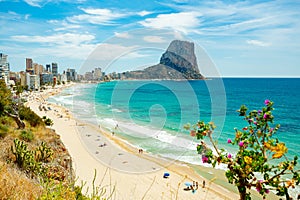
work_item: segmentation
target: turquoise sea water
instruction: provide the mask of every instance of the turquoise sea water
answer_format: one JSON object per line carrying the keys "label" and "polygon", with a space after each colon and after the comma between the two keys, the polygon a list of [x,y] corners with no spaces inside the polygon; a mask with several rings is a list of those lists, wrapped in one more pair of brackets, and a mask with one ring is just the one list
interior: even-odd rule
{"label": "turquoise sea water", "polygon": [[248,124],[236,113],[241,104],[245,104],[250,110],[263,108],[265,99],[269,99],[275,102],[273,113],[275,117],[275,124],[280,123],[281,127],[277,134],[278,138],[287,144],[289,149],[288,154],[289,159],[299,154],[300,132],[300,79],[294,78],[226,78],[201,81],[120,81],[97,84],[80,84],[65,90],[58,96],[51,97],[50,101],[61,104],[67,107],[80,119],[97,124],[113,132],[133,145],[144,149],[150,153],[195,164],[202,164],[200,157],[196,153],[195,149],[198,141],[193,141],[188,132],[183,130],[183,125],[187,123],[193,124],[200,119],[207,122],[213,120],[218,128],[214,134],[221,147],[225,147],[228,151],[234,153],[233,146],[226,144],[227,139],[235,136],[234,127],[241,129]]}

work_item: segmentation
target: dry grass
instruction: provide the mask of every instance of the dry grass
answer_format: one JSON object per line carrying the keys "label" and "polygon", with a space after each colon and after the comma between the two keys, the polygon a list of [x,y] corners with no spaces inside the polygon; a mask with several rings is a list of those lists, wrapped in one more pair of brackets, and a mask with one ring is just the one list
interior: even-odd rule
{"label": "dry grass", "polygon": [[3,200],[7,199],[16,200],[22,199],[23,200],[29,200],[36,199],[41,195],[43,190],[35,180],[27,178],[25,174],[18,170],[1,161],[0,162],[0,199]]}
{"label": "dry grass", "polygon": [[26,123],[25,131],[31,131],[34,135],[34,139],[30,142],[26,142],[28,149],[33,150],[37,148],[43,140],[53,151],[53,157],[50,162],[44,164],[49,167],[47,175],[48,176],[55,181],[49,185],[42,184],[42,181],[38,181],[39,177],[34,177],[30,176],[23,170],[19,168],[14,163],[16,157],[12,154],[11,147],[15,138],[21,139],[20,135],[22,130],[17,129],[17,126],[14,121],[6,117],[0,117],[0,124],[7,127],[5,131],[6,133],[4,137],[0,137],[0,200],[5,199],[17,200],[22,199],[22,200],[42,198],[43,199],[48,199],[49,195],[55,198],[51,199],[74,199],[74,192],[70,184],[72,181],[73,175],[70,163],[71,162],[69,154],[61,141],[59,136],[52,130],[42,126],[35,127],[31,127],[29,123]]}

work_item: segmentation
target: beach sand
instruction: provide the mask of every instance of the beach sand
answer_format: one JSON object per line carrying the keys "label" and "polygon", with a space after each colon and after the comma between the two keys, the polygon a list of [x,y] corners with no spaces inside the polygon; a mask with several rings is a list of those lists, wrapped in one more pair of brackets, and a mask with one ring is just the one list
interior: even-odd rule
{"label": "beach sand", "polygon": [[[202,177],[189,166],[180,162],[172,161],[148,154],[147,152],[139,153],[137,149],[129,145],[118,137],[116,134],[113,135],[97,126],[80,121],[74,118],[70,112],[65,108],[55,104],[50,104],[46,100],[49,95],[53,95],[59,93],[62,88],[53,90],[53,89],[32,95],[27,105],[40,116],[46,116],[52,119],[54,124],[51,128],[55,130],[68,150],[72,158],[72,163],[77,179],[77,186],[84,182],[86,183],[83,192],[92,193],[94,175],[95,171],[97,173],[94,185],[105,190],[104,196],[114,199],[178,199],[239,199],[238,194],[230,191],[214,183],[214,178],[206,179]],[[193,183],[193,181],[198,182],[199,188],[194,193],[190,190],[186,191],[183,189],[187,187],[184,183],[188,182]],[[38,109],[42,104],[48,109],[47,111]],[[165,171],[171,175],[167,178],[163,178]],[[205,173],[205,168],[201,168],[201,173]],[[206,187],[201,187],[204,179]]]}

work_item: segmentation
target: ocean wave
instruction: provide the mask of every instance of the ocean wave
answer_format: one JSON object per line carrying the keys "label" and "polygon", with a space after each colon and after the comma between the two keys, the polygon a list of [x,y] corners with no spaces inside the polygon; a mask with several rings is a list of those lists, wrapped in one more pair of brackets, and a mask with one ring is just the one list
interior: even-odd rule
{"label": "ocean wave", "polygon": [[49,97],[49,102],[57,103],[63,105],[73,105],[73,97],[71,96],[53,96]]}
{"label": "ocean wave", "polygon": [[100,123],[103,123],[110,126],[109,127],[110,129],[116,127],[114,126],[118,125],[118,130],[120,130],[123,134],[127,135],[141,139],[154,139],[160,141],[160,142],[169,144],[176,147],[179,147],[190,150],[195,150],[196,148],[197,143],[191,139],[189,139],[185,138],[185,135],[179,132],[170,133],[165,130],[155,129],[154,127],[150,127],[138,125],[134,123],[130,123],[116,120],[111,118],[105,118],[101,120],[100,119]]}

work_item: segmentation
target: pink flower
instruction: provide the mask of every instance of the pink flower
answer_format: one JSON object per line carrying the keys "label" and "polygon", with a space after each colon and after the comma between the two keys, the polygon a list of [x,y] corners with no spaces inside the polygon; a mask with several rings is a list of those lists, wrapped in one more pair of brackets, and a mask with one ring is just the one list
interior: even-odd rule
{"label": "pink flower", "polygon": [[256,125],[257,125],[257,121],[252,122]]}
{"label": "pink flower", "polygon": [[263,116],[264,119],[267,119],[268,117],[269,116],[265,113]]}
{"label": "pink flower", "polygon": [[258,110],[258,114],[261,114],[262,111],[260,110]]}
{"label": "pink flower", "polygon": [[242,141],[240,141],[239,144],[240,147],[243,147],[244,146],[244,142]]}
{"label": "pink flower", "polygon": [[232,158],[232,155],[230,153],[226,156],[230,159]]}
{"label": "pink flower", "polygon": [[230,138],[229,140],[228,138],[227,143],[231,143],[232,142]]}
{"label": "pink flower", "polygon": [[208,162],[208,158],[206,156],[202,156],[202,161],[203,163],[207,163]]}
{"label": "pink flower", "polygon": [[260,192],[260,187],[256,187],[257,192]]}
{"label": "pink flower", "polygon": [[270,102],[269,98],[268,100],[267,98],[264,103],[266,105],[268,105]]}

